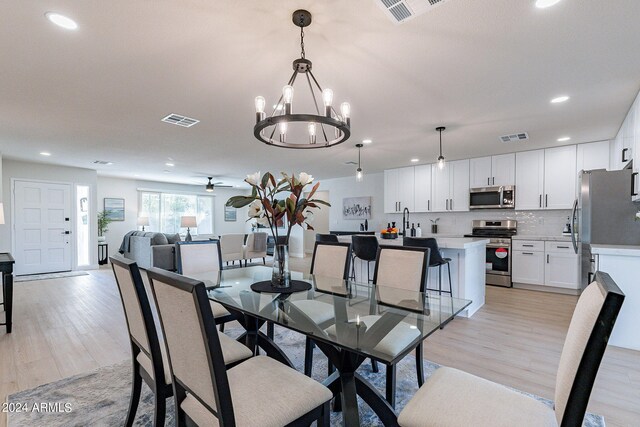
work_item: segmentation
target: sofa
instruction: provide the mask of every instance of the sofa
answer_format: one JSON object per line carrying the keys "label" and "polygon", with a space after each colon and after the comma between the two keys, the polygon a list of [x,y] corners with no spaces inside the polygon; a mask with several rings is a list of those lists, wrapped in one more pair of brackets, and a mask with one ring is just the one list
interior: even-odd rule
{"label": "sofa", "polygon": [[124,238],[121,248],[121,253],[125,257],[135,261],[140,268],[147,269],[151,267],[156,267],[171,271],[176,271],[175,254],[175,243],[181,240],[179,234],[165,234],[157,232],[136,232],[129,232]]}

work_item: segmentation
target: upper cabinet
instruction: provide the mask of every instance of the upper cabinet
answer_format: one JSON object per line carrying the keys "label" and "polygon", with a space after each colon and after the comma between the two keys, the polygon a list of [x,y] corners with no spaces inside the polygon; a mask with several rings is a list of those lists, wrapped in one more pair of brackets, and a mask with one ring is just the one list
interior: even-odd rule
{"label": "upper cabinet", "polygon": [[632,166],[633,168],[631,195],[633,201],[640,201],[640,98],[640,94],[635,100],[623,122],[615,138],[611,143],[610,154],[611,152],[610,165],[611,169],[618,170],[625,167],[633,160]]}
{"label": "upper cabinet", "polygon": [[576,145],[516,153],[516,210],[563,209],[571,209],[576,196],[577,175],[576,164]]}
{"label": "upper cabinet", "polygon": [[433,211],[438,212],[469,211],[469,183],[470,161],[468,160],[446,162],[445,168],[441,169],[434,165],[432,168],[432,183]]}
{"label": "upper cabinet", "polygon": [[414,206],[415,212],[428,212],[432,211],[432,165],[428,164],[429,165],[419,165],[414,168]]}
{"label": "upper cabinet", "polygon": [[489,186],[513,185],[515,182],[515,153],[486,157],[470,159],[470,188]]}
{"label": "upper cabinet", "polygon": [[406,208],[413,212],[414,208],[414,167],[408,167],[404,168],[394,169],[384,171],[384,213],[400,213]]}
{"label": "upper cabinet", "polygon": [[584,144],[579,144],[577,147],[577,171],[601,169],[610,169],[609,155],[610,155],[610,141],[599,141],[601,142],[596,142]]}

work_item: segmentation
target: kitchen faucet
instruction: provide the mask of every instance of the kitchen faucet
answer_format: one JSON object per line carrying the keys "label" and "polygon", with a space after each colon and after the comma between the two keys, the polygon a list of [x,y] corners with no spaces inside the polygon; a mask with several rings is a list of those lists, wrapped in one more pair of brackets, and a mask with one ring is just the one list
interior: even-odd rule
{"label": "kitchen faucet", "polygon": [[[406,231],[409,226],[409,213],[410,213],[407,207],[405,207],[403,211],[402,228],[402,236],[405,237],[406,237]],[[406,213],[406,217],[405,219],[405,215]]]}

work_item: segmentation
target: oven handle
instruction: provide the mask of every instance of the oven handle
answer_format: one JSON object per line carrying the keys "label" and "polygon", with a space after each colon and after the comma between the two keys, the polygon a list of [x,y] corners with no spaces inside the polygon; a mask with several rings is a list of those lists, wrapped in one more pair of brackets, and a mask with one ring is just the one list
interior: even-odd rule
{"label": "oven handle", "polygon": [[509,244],[491,244],[491,243],[486,245],[487,248],[503,248],[510,249],[511,245]]}

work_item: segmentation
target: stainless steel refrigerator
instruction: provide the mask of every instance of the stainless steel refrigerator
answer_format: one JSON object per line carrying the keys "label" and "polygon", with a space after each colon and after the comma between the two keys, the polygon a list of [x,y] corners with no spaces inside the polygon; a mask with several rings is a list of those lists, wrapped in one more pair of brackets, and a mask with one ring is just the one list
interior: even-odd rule
{"label": "stainless steel refrigerator", "polygon": [[583,289],[593,279],[592,275],[595,271],[595,266],[591,251],[591,244],[640,245],[640,221],[635,221],[635,214],[640,209],[640,205],[632,203],[631,198],[633,189],[631,168],[617,171],[595,170],[581,172],[579,178],[579,194],[573,209],[573,232],[572,239],[575,252],[582,251],[581,284]]}

